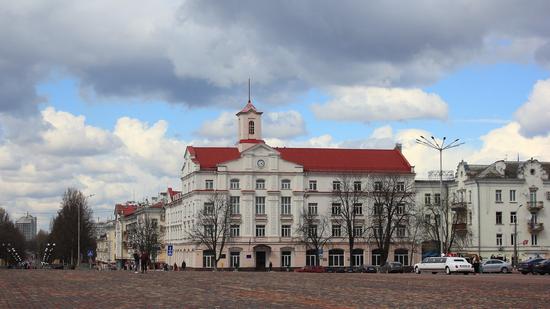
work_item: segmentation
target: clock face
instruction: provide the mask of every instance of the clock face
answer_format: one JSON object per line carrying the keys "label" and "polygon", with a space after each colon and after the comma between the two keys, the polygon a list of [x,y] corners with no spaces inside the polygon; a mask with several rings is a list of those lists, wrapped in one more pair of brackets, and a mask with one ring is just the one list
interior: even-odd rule
{"label": "clock face", "polygon": [[257,166],[261,168],[263,168],[265,165],[265,161],[260,159],[260,160],[257,161]]}

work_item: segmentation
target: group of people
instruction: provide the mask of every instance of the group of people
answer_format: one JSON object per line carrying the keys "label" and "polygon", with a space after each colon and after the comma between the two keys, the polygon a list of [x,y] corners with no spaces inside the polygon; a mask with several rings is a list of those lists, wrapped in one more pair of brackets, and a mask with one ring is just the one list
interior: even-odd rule
{"label": "group of people", "polygon": [[[148,269],[148,266],[150,262],[149,253],[146,251],[142,251],[140,255],[137,251],[133,253],[134,265],[135,274],[141,271],[141,273],[146,273]],[[181,268],[179,270],[184,271],[186,268],[186,263],[184,260],[181,264]],[[162,267],[163,270],[168,271],[169,266],[165,263]],[[174,263],[173,268],[174,272],[178,270],[178,267],[176,263]]]}

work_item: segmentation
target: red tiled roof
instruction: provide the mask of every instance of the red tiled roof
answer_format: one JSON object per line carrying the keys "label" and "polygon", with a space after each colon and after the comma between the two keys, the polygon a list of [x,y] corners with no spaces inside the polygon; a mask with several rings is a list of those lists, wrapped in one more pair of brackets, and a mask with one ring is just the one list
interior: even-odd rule
{"label": "red tiled roof", "polygon": [[239,143],[249,143],[256,144],[263,143],[261,144],[266,143],[263,140],[253,139],[243,139],[239,140]]}
{"label": "red tiled roof", "polygon": [[[287,161],[293,162],[303,166],[304,171],[347,172],[359,171],[366,172],[394,172],[411,173],[411,167],[409,163],[399,150],[395,149],[350,149],[328,148],[274,148],[281,154],[281,158]],[[241,155],[236,147],[195,147],[189,146],[188,151],[195,157],[194,161],[200,165],[201,169],[215,169],[217,164],[238,159]]]}
{"label": "red tiled roof", "polygon": [[245,107],[239,112],[238,111],[237,115],[244,113],[247,113],[252,111],[253,112],[257,114],[262,114],[262,112],[258,112],[257,110],[250,100],[249,100]]}
{"label": "red tiled roof", "polygon": [[134,213],[137,209],[137,205],[129,204],[116,204],[115,207],[115,212],[124,216],[128,216]]}
{"label": "red tiled roof", "polygon": [[173,198],[176,194],[181,193],[181,191],[177,191],[173,190],[170,186],[168,189],[169,190],[167,190],[170,197],[171,198]]}

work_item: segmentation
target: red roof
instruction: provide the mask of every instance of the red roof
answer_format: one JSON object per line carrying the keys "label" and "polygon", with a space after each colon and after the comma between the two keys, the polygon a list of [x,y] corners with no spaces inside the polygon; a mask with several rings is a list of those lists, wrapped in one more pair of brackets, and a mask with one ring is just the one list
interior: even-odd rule
{"label": "red roof", "polygon": [[167,189],[169,195],[171,199],[176,195],[182,192],[180,191],[176,191],[174,190],[170,187],[168,187],[168,191]]}
{"label": "red roof", "polygon": [[262,114],[262,112],[258,112],[257,110],[250,100],[249,100],[247,104],[241,111],[236,114],[238,115],[244,113],[253,112],[257,114]]}
{"label": "red roof", "polygon": [[[350,149],[328,148],[274,148],[281,154],[281,158],[287,161],[293,162],[303,166],[304,171],[347,172],[361,171],[362,172],[390,172],[411,173],[411,166],[399,150],[395,149]],[[235,160],[240,158],[240,154],[237,148],[233,147],[198,147],[188,146],[188,150],[194,158],[194,162],[198,163],[202,170],[207,169],[215,169],[218,164],[229,161]]]}
{"label": "red roof", "polygon": [[116,204],[115,207],[115,212],[124,216],[128,216],[134,213],[136,210],[138,206],[133,204]]}

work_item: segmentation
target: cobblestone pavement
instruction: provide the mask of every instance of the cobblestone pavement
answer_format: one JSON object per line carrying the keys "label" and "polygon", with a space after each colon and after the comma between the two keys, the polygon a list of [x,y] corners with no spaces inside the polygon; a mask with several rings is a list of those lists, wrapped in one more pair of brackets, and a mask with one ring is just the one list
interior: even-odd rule
{"label": "cobblestone pavement", "polygon": [[452,308],[458,307],[495,308],[550,308],[550,276],[540,276],[513,274],[477,275],[387,274],[319,274],[272,272],[202,272],[198,271],[174,272],[151,271],[143,275],[125,271],[6,270],[0,270],[0,308],[278,308],[296,308],[309,307],[322,308],[425,307]]}

